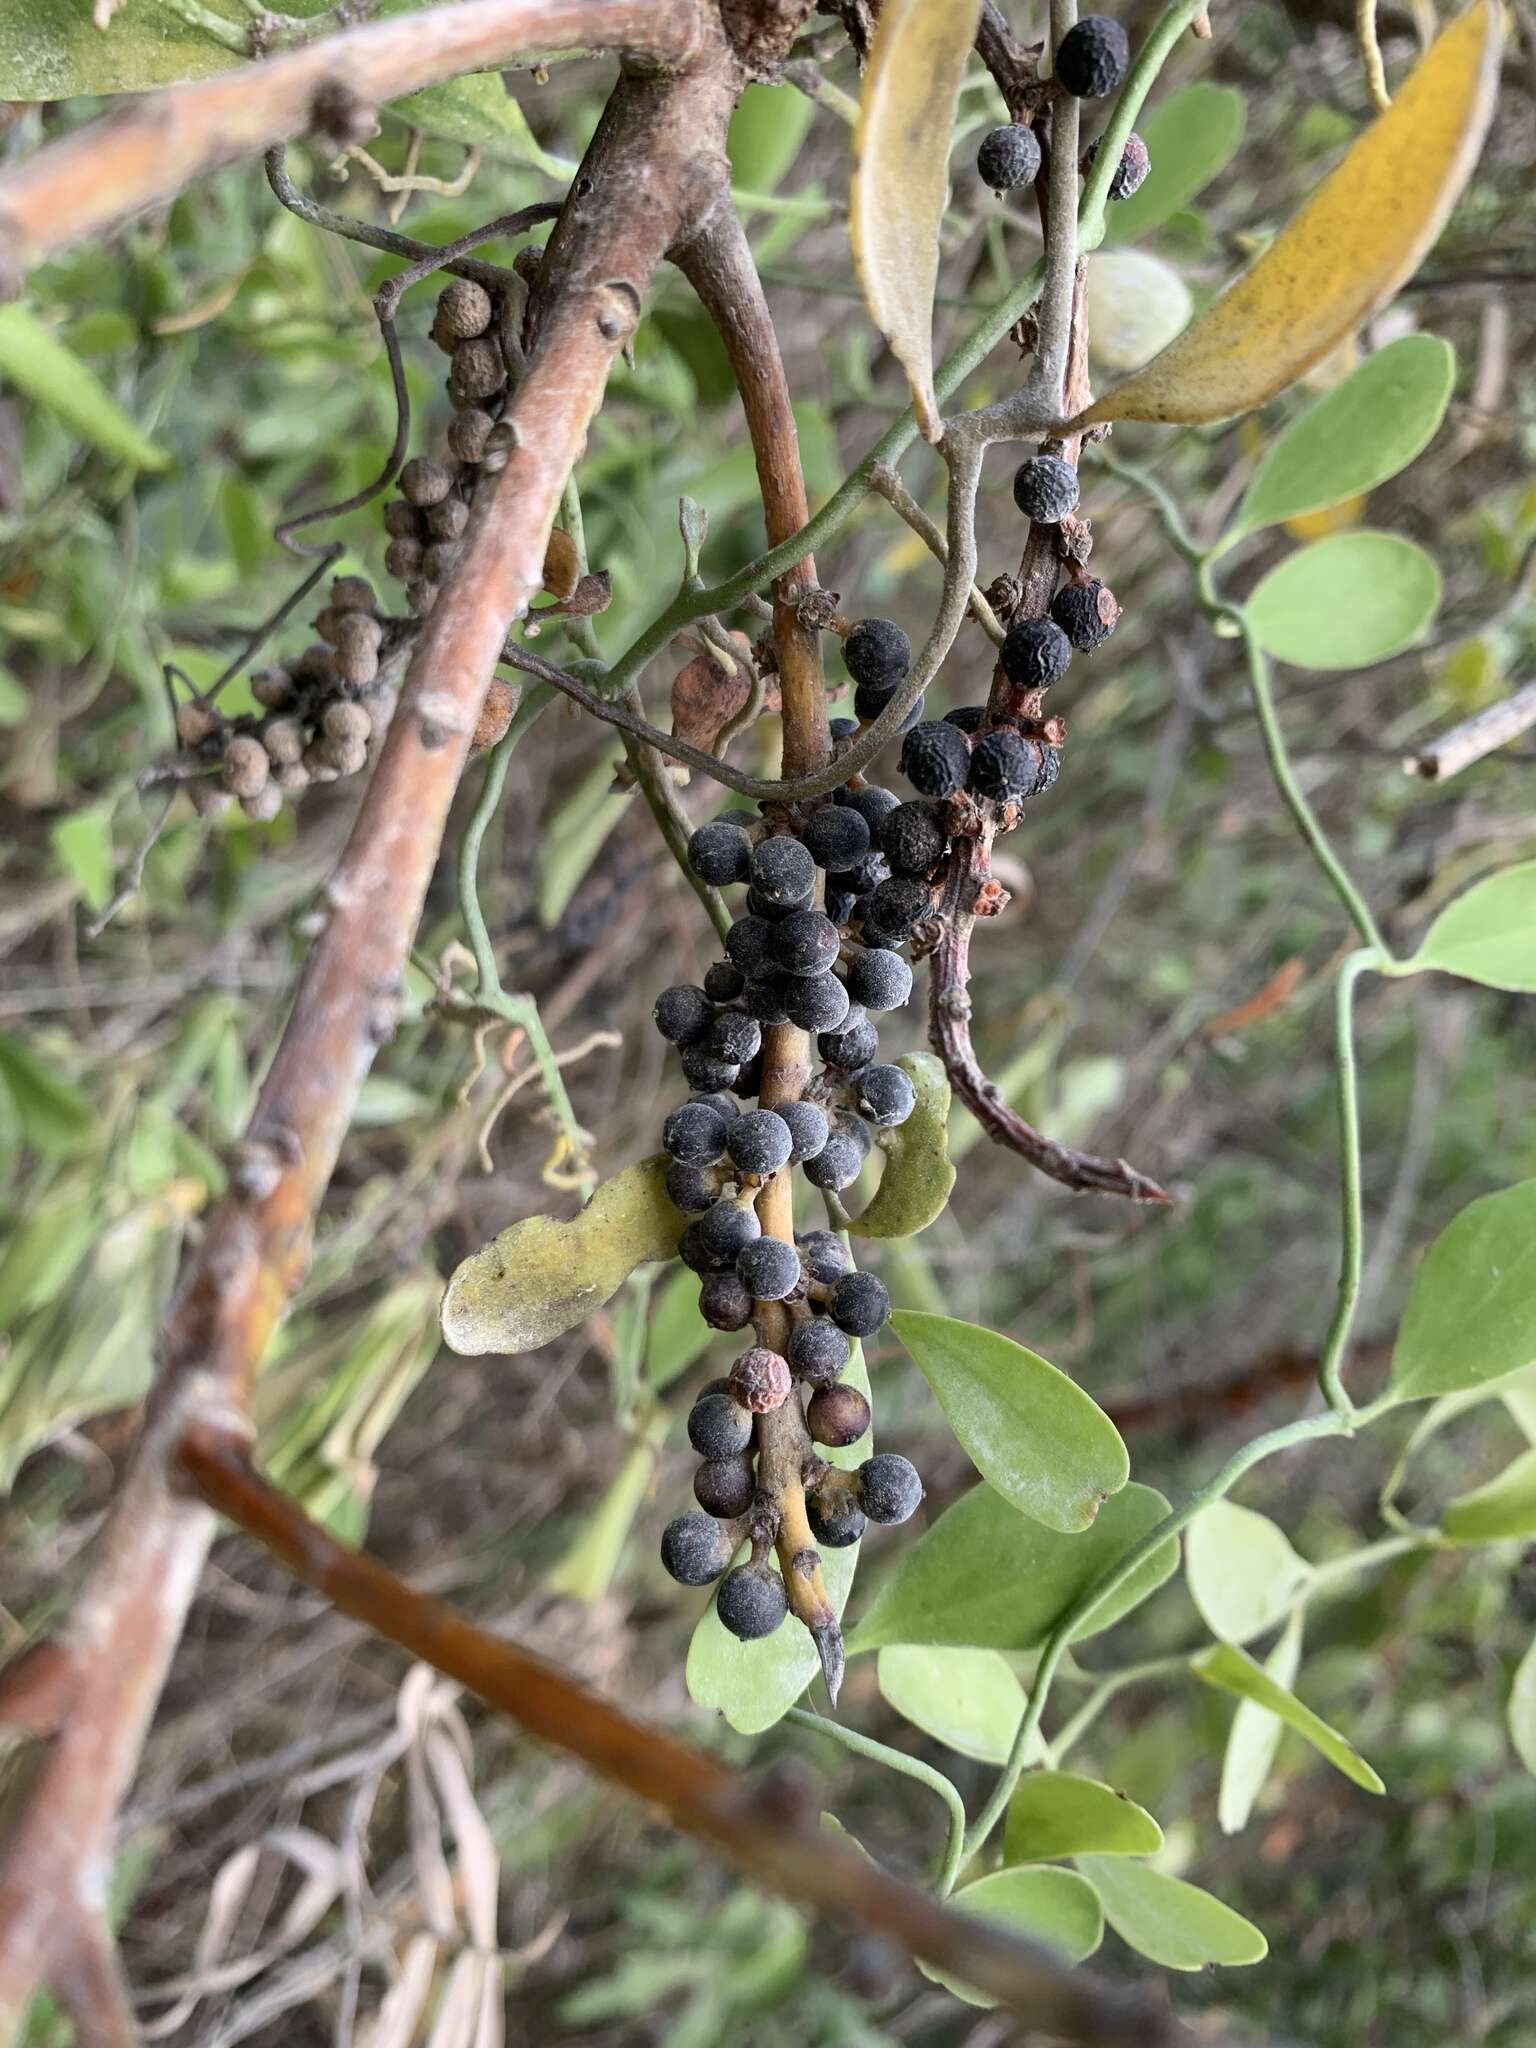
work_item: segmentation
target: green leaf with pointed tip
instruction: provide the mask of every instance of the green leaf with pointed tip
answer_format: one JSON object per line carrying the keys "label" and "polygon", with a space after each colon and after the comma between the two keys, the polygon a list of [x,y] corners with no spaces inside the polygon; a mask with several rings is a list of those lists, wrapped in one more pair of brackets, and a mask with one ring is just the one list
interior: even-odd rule
{"label": "green leaf with pointed tip", "polygon": [[[739,1641],[720,1624],[712,1596],[693,1633],[686,1662],[686,1685],[691,1698],[701,1707],[718,1709],[737,1732],[756,1735],[774,1724],[799,1700],[819,1671],[819,1657],[808,1631],[790,1615],[772,1635],[749,1642]],[[841,1616],[851,1589],[861,1545],[821,1550],[823,1581],[835,1611]],[[868,1433],[853,1446],[821,1449],[819,1453],[827,1462],[849,1470],[864,1462],[874,1446]],[[860,1348],[856,1346],[843,1380],[868,1396],[870,1384]]]}
{"label": "green leaf with pointed tip", "polygon": [[575,168],[572,163],[548,153],[539,144],[516,97],[507,89],[498,73],[469,74],[391,102],[391,111],[429,134],[515,162],[528,164],[553,178],[567,179]]}
{"label": "green leaf with pointed tip", "polygon": [[0,305],[0,389],[10,386],[51,411],[79,437],[137,468],[156,471],[169,467],[171,456],[145,436],[91,369],[25,305]]}
{"label": "green leaf with pointed tip", "polygon": [[1343,382],[1317,399],[1286,426],[1266,450],[1232,526],[1222,540],[1223,549],[1254,531],[1330,506],[1371,489],[1403,470],[1428,444],[1441,424],[1455,381],[1455,354],[1449,343],[1429,334],[1403,336],[1361,363]]}
{"label": "green leaf with pointed tip", "polygon": [[[1074,1964],[1094,1954],[1102,1940],[1104,1917],[1094,1886],[1073,1871],[1023,1866],[993,1873],[958,1888],[949,1901],[954,1909],[982,1917],[1025,1939],[1041,1943]],[[921,1972],[970,2004],[988,2006],[996,2000],[919,1961]]]}
{"label": "green leaf with pointed tip", "polygon": [[916,1095],[914,1108],[904,1123],[879,1136],[885,1162],[877,1192],[860,1216],[848,1225],[851,1236],[899,1240],[924,1230],[943,1213],[956,1180],[956,1169],[947,1156],[946,1145],[951,1089],[941,1061],[929,1052],[904,1055],[895,1063],[912,1078]]}
{"label": "green leaf with pointed tip", "polygon": [[1533,1642],[1522,1657],[1515,1674],[1507,1711],[1508,1726],[1513,1747],[1528,1772],[1536,1776],[1536,1642]]}
{"label": "green leaf with pointed tip", "polygon": [[[1003,1657],[993,1650],[891,1644],[878,1652],[877,1681],[885,1700],[899,1714],[939,1742],[981,1762],[1001,1765],[1007,1760],[1028,1702],[1019,1678]],[[1028,1760],[1035,1761],[1043,1754],[1043,1744],[1037,1737]]]}
{"label": "green leaf with pointed tip", "polygon": [[747,85],[730,122],[727,146],[733,184],[755,193],[772,194],[794,162],[814,111],[812,100],[792,86]]}
{"label": "green leaf with pointed tip", "polygon": [[891,1316],[891,1327],[932,1388],[958,1441],[987,1482],[1020,1512],[1054,1529],[1073,1534],[1090,1527],[1104,1501],[1123,1487],[1129,1475],[1129,1458],[1116,1427],[1083,1390],[1047,1361],[1000,1333],[942,1316],[900,1310]]}
{"label": "green leaf with pointed tip", "polygon": [[1236,152],[1244,132],[1247,106],[1240,91],[1203,80],[1175,92],[1145,114],[1137,128],[1148,149],[1151,168],[1141,187],[1127,199],[1110,202],[1105,213],[1105,243],[1122,243],[1151,231],[1182,209],[1223,170]]}
{"label": "green leaf with pointed tip", "polygon": [[1536,862],[1525,862],[1487,877],[1450,903],[1435,919],[1409,965],[1414,971],[1441,970],[1492,988],[1522,993],[1536,993]]}
{"label": "green leaf with pointed tip", "polygon": [[1367,1791],[1380,1794],[1386,1788],[1377,1773],[1338,1732],[1298,1700],[1289,1690],[1233,1644],[1222,1643],[1192,1658],[1190,1667],[1203,1682],[1266,1708],[1311,1744],[1344,1775]]}
{"label": "green leaf with pointed tip", "polygon": [[1390,1391],[1398,1400],[1415,1400],[1474,1387],[1503,1377],[1536,1362],[1536,1178],[1472,1201],[1436,1238],[1415,1275],[1394,1348],[1389,1378]]}
{"label": "green leaf with pointed tip", "polygon": [[635,1266],[671,1258],[686,1220],[665,1194],[666,1156],[654,1154],[600,1185],[587,1205],[570,1223],[539,1215],[513,1225],[459,1265],[449,1280],[439,1315],[444,1339],[461,1356],[529,1351],[566,1332],[608,1301]]}
{"label": "green leaf with pointed tip", "polygon": [[1375,664],[1413,645],[1427,629],[1439,605],[1442,579],[1433,558],[1415,543],[1392,533],[1363,529],[1333,535],[1290,553],[1263,577],[1242,607],[1258,643],[1274,658],[1307,669],[1336,672]]}
{"label": "green leaf with pointed tip", "polygon": [[[1132,1482],[1106,1502],[1094,1524],[1080,1535],[1063,1535],[1024,1518],[987,1484],[978,1485],[948,1509],[901,1559],[850,1638],[850,1654],[896,1644],[928,1643],[1020,1650],[1037,1647],[1074,1603],[1167,1515],[1167,1502],[1155,1490]],[[1178,1538],[1162,1540],[1078,1631],[1077,1638],[1099,1633],[1152,1594],[1178,1568]]]}
{"label": "green leaf with pointed tip", "polygon": [[1268,1952],[1267,1940],[1257,1927],[1203,1889],[1132,1860],[1091,1856],[1080,1859],[1077,1867],[1096,1889],[1109,1925],[1128,1945],[1163,1967],[1191,1972],[1212,1965],[1242,1966],[1260,1962]]}
{"label": "green leaf with pointed tip", "polygon": [[1446,1536],[1453,1542],[1475,1544],[1536,1535],[1536,1449],[1524,1453],[1491,1480],[1448,1503],[1441,1513],[1441,1525]]}
{"label": "green leaf with pointed tip", "polygon": [[1105,1784],[1067,1772],[1035,1771],[1022,1778],[1008,1808],[1004,1840],[1004,1859],[1007,1864],[1030,1863],[1089,1853],[1138,1856],[1154,1855],[1163,1847],[1163,1832],[1151,1813]]}
{"label": "green leaf with pointed tip", "polygon": [[1284,1534],[1268,1517],[1221,1499],[1199,1513],[1189,1524],[1185,1539],[1185,1566],[1191,1597],[1214,1636],[1241,1644],[1263,1633],[1280,1621],[1310,1577],[1310,1568],[1293,1549]]}
{"label": "green leaf with pointed tip", "polygon": [[98,1120],[91,1100],[20,1037],[0,1032],[0,1089],[9,1095],[24,1139],[39,1152],[49,1156],[68,1154],[88,1143]]}
{"label": "green leaf with pointed tip", "polygon": [[[1245,1699],[1238,1703],[1225,1748],[1218,1801],[1218,1821],[1224,1833],[1236,1833],[1245,1826],[1271,1767],[1286,1725],[1277,1715],[1253,1700]],[[1300,1608],[1292,1614],[1263,1667],[1268,1676],[1289,1691],[1299,1668],[1303,1636],[1304,1615]]]}

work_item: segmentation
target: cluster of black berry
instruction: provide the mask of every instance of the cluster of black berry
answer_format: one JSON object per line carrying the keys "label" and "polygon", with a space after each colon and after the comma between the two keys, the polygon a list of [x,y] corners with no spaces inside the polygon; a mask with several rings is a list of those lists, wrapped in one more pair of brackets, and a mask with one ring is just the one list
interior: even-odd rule
{"label": "cluster of black berry", "polygon": [[410,609],[420,617],[430,612],[459,557],[473,491],[481,473],[503,456],[495,433],[509,388],[508,367],[499,337],[500,309],[490,293],[476,281],[459,279],[450,283],[439,295],[430,337],[452,360],[446,388],[455,415],[446,435],[451,462],[421,455],[406,463],[399,477],[400,496],[385,507],[384,523],[391,541],[384,560],[390,575],[405,585]]}
{"label": "cluster of black berry", "polygon": [[184,754],[210,772],[188,784],[193,804],[204,816],[215,815],[237,800],[248,817],[265,822],[276,816],[285,797],[297,796],[313,782],[329,781],[361,771],[388,725],[395,693],[379,670],[389,624],[379,615],[373,587],[362,577],[344,576],[333,579],[329,603],[313,620],[319,639],[287,663],[254,672],[250,687],[262,711],[226,718],[213,703],[197,697],[177,706],[176,732]]}
{"label": "cluster of black berry", "polygon": [[[751,1543],[751,1560],[726,1576],[716,1600],[723,1625],[744,1639],[771,1632],[787,1612],[782,1583],[768,1561],[777,1529],[777,1504],[759,1489],[754,1453],[755,1418],[801,1398],[812,1441],[837,1448],[853,1444],[869,1429],[870,1407],[858,1390],[841,1382],[854,1340],[874,1336],[889,1315],[889,1295],[877,1276],[857,1270],[840,1240],[826,1229],[802,1233],[792,1244],[763,1232],[757,1202],[770,1181],[797,1166],[819,1191],[838,1192],[854,1182],[881,1129],[899,1126],[915,1107],[914,1086],[903,1068],[877,1062],[878,1034],[870,1017],[899,1008],[912,992],[912,969],[899,950],[930,907],[926,873],[944,855],[944,836],[915,843],[907,807],[888,789],[845,787],[790,832],[748,818],[726,817],[699,828],[689,841],[689,864],[714,887],[747,884],[745,907],[702,985],[669,987],[654,1006],[658,1030],[675,1046],[695,1096],[668,1115],[663,1128],[670,1197],[689,1217],[679,1255],[701,1277],[700,1310],[711,1327],[734,1332],[756,1324],[758,1341],[694,1404],[689,1438],[703,1459],[694,1487],[702,1512],[678,1517],[663,1534],[662,1561],[683,1584],[703,1585],[720,1576],[742,1541]],[[904,1522],[922,1498],[921,1481],[908,1460],[889,1453],[872,1456],[852,1474],[816,1462],[803,1473],[811,1531],[819,1544],[839,1548],[858,1540],[867,1522]],[[786,1023],[813,1034],[823,1066],[799,1099],[767,1107],[744,1106],[761,1088],[763,1030]]]}
{"label": "cluster of black berry", "polygon": [[[1109,17],[1089,16],[1077,23],[1063,38],[1056,55],[1055,81],[1062,91],[1076,99],[1100,99],[1119,89],[1129,65],[1129,43],[1124,27]],[[988,187],[1000,194],[1033,185],[1042,167],[1042,148],[1031,125],[1013,121],[991,130],[982,140],[977,155],[977,172]],[[1112,201],[1127,198],[1142,185],[1150,169],[1150,157],[1141,138],[1133,134],[1128,140],[1107,194]],[[1093,144],[1081,162],[1083,173],[1091,169],[1099,145]]]}

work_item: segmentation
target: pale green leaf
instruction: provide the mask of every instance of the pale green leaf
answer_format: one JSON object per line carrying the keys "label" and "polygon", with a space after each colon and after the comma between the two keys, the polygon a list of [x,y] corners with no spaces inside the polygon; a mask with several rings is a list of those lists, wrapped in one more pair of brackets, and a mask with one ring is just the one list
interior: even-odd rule
{"label": "pale green leaf", "polygon": [[731,119],[727,145],[733,183],[755,194],[772,194],[796,158],[814,111],[812,100],[794,87],[748,84]]}
{"label": "pale green leaf", "polygon": [[1142,114],[1137,129],[1147,147],[1152,167],[1141,187],[1127,199],[1109,202],[1105,216],[1105,242],[1125,242],[1153,230],[1182,209],[1221,172],[1235,154],[1243,136],[1246,116],[1245,98],[1236,89],[1201,80],[1174,92]]}
{"label": "pale green leaf", "polygon": [[1487,986],[1518,993],[1536,993],[1536,862],[1526,862],[1488,876],[1451,902],[1433,921],[1410,965],[1415,970],[1438,969]]}
{"label": "pale green leaf", "polygon": [[513,1225],[454,1269],[442,1302],[441,1325],[445,1341],[460,1355],[524,1352],[552,1340],[608,1301],[636,1265],[672,1258],[685,1221],[665,1192],[666,1156],[654,1154],[601,1184],[586,1207],[570,1223],[539,1215]]}
{"label": "pale green leaf", "polygon": [[96,1112],[88,1097],[20,1037],[0,1033],[0,1087],[8,1093],[25,1140],[42,1154],[55,1155],[73,1152],[89,1140],[96,1124]]}
{"label": "pale green leaf", "polygon": [[[993,1873],[961,1887],[950,1898],[951,1907],[993,1921],[1013,1934],[1049,1947],[1070,1963],[1078,1963],[1094,1953],[1102,1940],[1104,1917],[1094,1886],[1073,1871],[1022,1866]],[[991,2006],[996,2000],[919,1961],[921,1972],[970,2004]]]}
{"label": "pale green leaf", "polygon": [[1536,1641],[1523,1654],[1517,1668],[1507,1709],[1507,1719],[1512,1744],[1520,1760],[1528,1772],[1536,1776]]}
{"label": "pale green leaf", "polygon": [[1413,645],[1429,626],[1440,601],[1441,577],[1433,558],[1415,543],[1394,534],[1364,529],[1335,534],[1294,551],[1265,575],[1242,607],[1259,645],[1278,660],[1320,671],[1347,670],[1376,663]]}
{"label": "pale green leaf", "polygon": [[160,471],[168,466],[172,457],[145,436],[93,372],[26,305],[0,305],[0,391],[9,386],[50,410],[79,437],[137,468]]}
{"label": "pale green leaf", "polygon": [[473,73],[392,101],[390,110],[428,134],[538,169],[554,179],[569,179],[575,167],[569,161],[547,153],[538,142],[519,103],[496,73]]}
{"label": "pale green leaf", "polygon": [[26,688],[12,670],[0,662],[0,728],[11,728],[24,723],[30,708],[30,697]]}
{"label": "pale green leaf", "polygon": [[[876,1678],[886,1702],[907,1720],[944,1745],[981,1762],[1000,1765],[1007,1760],[1028,1702],[1020,1680],[1003,1657],[993,1650],[891,1644],[879,1651]],[[1031,1747],[1031,1762],[1044,1752],[1038,1737]]]}
{"label": "pale green leaf", "polygon": [[114,863],[112,823],[115,807],[110,800],[66,813],[51,828],[50,837],[55,853],[76,884],[89,911],[99,912],[112,896]]}
{"label": "pale green leaf", "polygon": [[1118,1432],[1104,1413],[1073,1381],[1042,1358],[999,1333],[945,1317],[900,1310],[891,1317],[891,1327],[931,1386],[958,1441],[989,1484],[1018,1510],[1053,1529],[1073,1533],[1089,1528],[1104,1501],[1123,1487],[1129,1474],[1128,1454]]}
{"label": "pale green leaf", "polygon": [[1133,1860],[1093,1856],[1081,1858],[1078,1867],[1096,1889],[1108,1923],[1124,1942],[1162,1967],[1193,1972],[1211,1965],[1239,1966],[1257,1963],[1267,1955],[1268,1945],[1262,1932],[1245,1918],[1201,1888]]}
{"label": "pale green leaf", "polygon": [[1536,1536],[1536,1450],[1527,1450],[1491,1480],[1449,1502],[1442,1511],[1441,1526],[1448,1539],[1461,1543],[1480,1543]]}
{"label": "pale green leaf", "polygon": [[704,1320],[698,1308],[699,1288],[698,1275],[681,1266],[660,1290],[653,1305],[645,1352],[644,1376],[648,1385],[657,1390],[667,1387],[696,1362],[717,1334]]}
{"label": "pale green leaf", "polygon": [[1163,1833],[1154,1817],[1134,1801],[1097,1781],[1066,1772],[1032,1771],[1022,1778],[1010,1803],[1005,1824],[1004,1859],[1009,1864],[1037,1862],[1090,1853],[1138,1856],[1155,1855],[1163,1846]]}
{"label": "pale green leaf", "polygon": [[1222,1499],[1205,1508],[1190,1522],[1185,1535],[1185,1566],[1191,1597],[1214,1636],[1240,1644],[1267,1631],[1283,1617],[1310,1576],[1310,1568],[1295,1552],[1282,1531],[1265,1516]]}
{"label": "pale green leaf", "polygon": [[[808,1631],[790,1616],[771,1636],[743,1643],[720,1624],[712,1597],[695,1627],[687,1655],[685,1678],[688,1694],[701,1707],[717,1709],[740,1734],[758,1734],[779,1721],[804,1693],[820,1670],[817,1649]],[[834,1611],[841,1617],[850,1593],[861,1544],[821,1551],[823,1581]],[[853,1446],[821,1449],[820,1454],[828,1463],[851,1470],[871,1455],[872,1439],[868,1433]],[[860,1348],[856,1347],[842,1381],[869,1395],[869,1380]]]}
{"label": "pale green leaf", "polygon": [[[1286,1724],[1268,1708],[1245,1698],[1237,1706],[1226,1743],[1218,1799],[1218,1821],[1224,1833],[1239,1832],[1248,1822],[1255,1802],[1272,1767]],[[1291,1615],[1262,1668],[1278,1684],[1290,1691],[1299,1668],[1305,1616],[1300,1608]]]}
{"label": "pale green leaf", "polygon": [[1266,450],[1222,546],[1259,529],[1331,506],[1371,489],[1404,469],[1427,445],[1439,428],[1454,385],[1455,357],[1450,344],[1430,334],[1406,334],[1360,364],[1347,378],[1287,425]]}
{"label": "pale green leaf", "polygon": [[1142,250],[1121,249],[1102,251],[1089,258],[1086,276],[1090,351],[1097,362],[1110,371],[1132,372],[1151,360],[1186,327],[1194,307],[1189,288],[1178,272],[1162,258]]}
{"label": "pale green leaf", "polygon": [[[951,1644],[1017,1650],[1035,1648],[1085,1592],[1167,1515],[1167,1502],[1155,1490],[1132,1482],[1107,1501],[1093,1525],[1079,1535],[1063,1535],[1022,1517],[990,1486],[979,1484],[949,1508],[901,1558],[849,1640],[851,1653],[895,1643]],[[1079,1637],[1099,1633],[1152,1594],[1178,1568],[1178,1539],[1171,1535],[1154,1548],[1076,1633]]]}
{"label": "pale green leaf", "polygon": [[957,1175],[946,1151],[951,1088],[941,1061],[929,1052],[905,1054],[895,1062],[913,1081],[916,1098],[912,1112],[902,1124],[879,1135],[885,1161],[876,1193],[861,1214],[849,1224],[853,1236],[891,1240],[907,1238],[927,1228],[945,1209]]}
{"label": "pale green leaf", "polygon": [[1420,1399],[1479,1386],[1536,1363],[1536,1182],[1536,1178],[1472,1201],[1437,1237],[1417,1270],[1393,1352],[1389,1385],[1397,1400]]}
{"label": "pale green leaf", "polygon": [[1221,1643],[1191,1659],[1191,1668],[1204,1682],[1267,1708],[1309,1743],[1351,1781],[1374,1794],[1385,1791],[1381,1778],[1342,1736],[1234,1644]]}

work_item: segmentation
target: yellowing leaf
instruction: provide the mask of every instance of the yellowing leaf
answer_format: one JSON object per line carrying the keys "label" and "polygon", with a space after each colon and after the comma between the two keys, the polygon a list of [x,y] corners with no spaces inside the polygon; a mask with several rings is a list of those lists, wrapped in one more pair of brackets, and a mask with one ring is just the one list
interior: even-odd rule
{"label": "yellowing leaf", "polygon": [[1363,132],[1323,185],[1249,270],[1151,364],[1077,416],[1074,426],[1125,419],[1196,423],[1224,419],[1262,404],[1328,354],[1409,278],[1439,231],[1477,161],[1497,90],[1500,32],[1498,0],[1475,0],[1429,49],[1387,110]]}
{"label": "yellowing leaf", "polygon": [[638,1264],[671,1258],[685,1221],[665,1193],[666,1156],[658,1154],[633,1165],[599,1187],[586,1207],[569,1223],[538,1215],[513,1225],[455,1268],[439,1313],[444,1340],[460,1355],[523,1352],[553,1340],[605,1303]]}
{"label": "yellowing leaf", "polygon": [[1302,542],[1310,542],[1358,527],[1362,522],[1369,494],[1361,493],[1331,506],[1297,515],[1282,522],[1283,530],[1292,538]]}
{"label": "yellowing leaf", "polygon": [[921,432],[935,443],[943,429],[933,384],[932,313],[937,274],[939,233],[946,199],[948,153],[957,96],[979,15],[979,0],[885,0],[871,47],[854,140],[854,166],[850,197],[850,230],[855,264],[869,314],[907,373]]}

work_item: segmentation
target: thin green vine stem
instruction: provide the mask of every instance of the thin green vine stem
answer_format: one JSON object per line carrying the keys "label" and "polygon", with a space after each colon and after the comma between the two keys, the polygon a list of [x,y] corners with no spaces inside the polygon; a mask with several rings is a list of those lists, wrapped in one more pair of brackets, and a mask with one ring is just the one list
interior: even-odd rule
{"label": "thin green vine stem", "polygon": [[935,1884],[942,1898],[952,1890],[962,1862],[965,1834],[965,1814],[960,1792],[946,1776],[924,1762],[858,1732],[844,1724],[805,1709],[790,1708],[785,1719],[830,1738],[860,1757],[886,1766],[924,1785],[944,1802],[948,1816],[948,1831]]}
{"label": "thin green vine stem", "polygon": [[1109,188],[1134,125],[1149,92],[1181,36],[1206,6],[1209,0],[1176,0],[1160,15],[1135,58],[1100,139],[1097,155],[1084,187],[1079,206],[1078,247],[1084,254],[1098,247],[1103,238]]}
{"label": "thin green vine stem", "polygon": [[1347,1433],[1351,1421],[1330,1410],[1319,1415],[1303,1417],[1256,1438],[1233,1455],[1207,1483],[1166,1516],[1117,1559],[1079,1597],[1058,1621],[1045,1643],[1030,1692],[1029,1703],[1007,1761],[980,1815],[967,1833],[964,1850],[966,1860],[980,1850],[1007,1809],[1022,1774],[1029,1749],[1038,1733],[1054,1675],[1074,1636],[1149,1557],[1210,1504],[1225,1497],[1241,1477],[1267,1458],[1306,1441]]}
{"label": "thin green vine stem", "polygon": [[1361,1150],[1357,1063],[1354,1039],[1354,994],[1361,976],[1376,965],[1376,955],[1365,949],[1351,954],[1340,967],[1335,986],[1335,1051],[1337,1107],[1341,1162],[1341,1270],[1333,1314],[1319,1364],[1319,1386],[1330,1408],[1346,1419],[1355,1416],[1354,1404],[1342,1382],[1342,1370],[1361,1291],[1364,1244]]}

